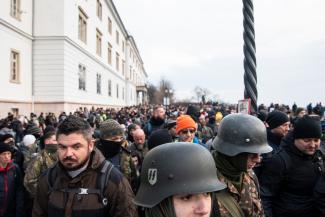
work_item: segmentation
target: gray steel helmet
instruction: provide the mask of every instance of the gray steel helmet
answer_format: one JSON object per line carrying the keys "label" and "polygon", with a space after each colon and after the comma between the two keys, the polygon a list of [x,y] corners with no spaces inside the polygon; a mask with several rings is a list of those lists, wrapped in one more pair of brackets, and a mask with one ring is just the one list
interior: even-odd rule
{"label": "gray steel helmet", "polygon": [[267,137],[266,128],[262,121],[255,117],[250,115],[244,114],[230,114],[225,117],[221,122],[219,128],[217,137],[214,139],[213,144],[214,149],[223,154],[230,156],[234,156],[241,153],[255,153],[260,154],[267,153],[272,151],[272,147],[268,145],[267,141]]}
{"label": "gray steel helmet", "polygon": [[148,152],[144,159],[141,174],[141,182],[139,190],[134,201],[135,204],[143,207],[151,208],[158,204],[163,200],[173,195],[182,194],[192,194],[218,191],[223,189],[227,186],[220,182],[217,176],[217,172],[213,157],[207,149],[200,145],[196,144],[183,142],[184,143],[169,143],[156,147]]}

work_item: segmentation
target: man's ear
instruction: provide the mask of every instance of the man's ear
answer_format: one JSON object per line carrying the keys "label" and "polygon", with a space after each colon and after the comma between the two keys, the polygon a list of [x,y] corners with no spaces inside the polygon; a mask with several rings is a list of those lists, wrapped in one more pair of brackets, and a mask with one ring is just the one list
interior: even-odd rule
{"label": "man's ear", "polygon": [[91,139],[89,143],[89,148],[92,152],[94,149],[95,139]]}

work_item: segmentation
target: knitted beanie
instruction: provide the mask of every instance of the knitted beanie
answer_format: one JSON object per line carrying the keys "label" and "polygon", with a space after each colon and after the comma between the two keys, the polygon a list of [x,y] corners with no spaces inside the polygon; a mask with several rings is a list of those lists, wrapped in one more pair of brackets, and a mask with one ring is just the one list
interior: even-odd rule
{"label": "knitted beanie", "polygon": [[321,138],[321,136],[322,134],[320,121],[307,115],[304,116],[304,117],[297,119],[297,120],[294,125],[293,135],[294,139],[311,138]]}
{"label": "knitted beanie", "polygon": [[178,117],[176,121],[176,132],[178,135],[180,131],[184,129],[192,128],[196,129],[197,127],[197,126],[194,120],[188,115],[182,115]]}
{"label": "knitted beanie", "polygon": [[267,115],[266,122],[269,126],[269,129],[273,129],[287,122],[289,122],[289,119],[287,115],[283,112],[276,110],[274,110]]}
{"label": "knitted beanie", "polygon": [[3,135],[0,135],[0,142],[4,142],[8,139],[10,138],[14,138],[14,136],[12,134],[8,133],[7,133]]}
{"label": "knitted beanie", "polygon": [[172,138],[167,129],[159,129],[157,130],[152,132],[148,139],[148,142],[147,142],[149,150],[151,150],[153,148],[162,144],[173,142]]}
{"label": "knitted beanie", "polygon": [[113,136],[122,136],[124,135],[124,131],[120,124],[116,121],[112,119],[108,119],[100,124],[100,129],[99,127],[100,133],[100,138],[102,139],[106,139]]}
{"label": "knitted beanie", "polygon": [[36,134],[40,135],[41,133],[41,129],[34,124],[30,124],[26,130],[26,134],[36,135]]}
{"label": "knitted beanie", "polygon": [[7,151],[12,152],[12,150],[11,146],[5,143],[1,142],[0,143],[0,154]]}

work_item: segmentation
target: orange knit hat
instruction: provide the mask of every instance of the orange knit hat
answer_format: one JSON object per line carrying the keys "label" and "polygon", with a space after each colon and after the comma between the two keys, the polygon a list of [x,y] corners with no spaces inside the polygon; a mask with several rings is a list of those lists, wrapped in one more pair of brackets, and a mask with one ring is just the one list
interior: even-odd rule
{"label": "orange knit hat", "polygon": [[180,131],[184,129],[192,128],[196,129],[197,127],[197,126],[194,120],[188,115],[182,115],[178,117],[176,121],[176,132],[178,135]]}

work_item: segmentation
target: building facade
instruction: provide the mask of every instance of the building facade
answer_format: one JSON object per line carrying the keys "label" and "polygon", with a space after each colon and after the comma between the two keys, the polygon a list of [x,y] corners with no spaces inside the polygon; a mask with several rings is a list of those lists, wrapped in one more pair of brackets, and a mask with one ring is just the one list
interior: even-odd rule
{"label": "building facade", "polygon": [[73,111],[80,107],[120,107],[146,103],[146,83],[147,77],[142,60],[133,37],[128,34],[114,5],[111,0],[16,0],[5,0],[0,2],[0,41],[2,49],[0,51],[1,65],[0,117],[4,116],[9,112],[24,114],[45,112],[53,112],[58,113],[64,111],[68,112]]}

